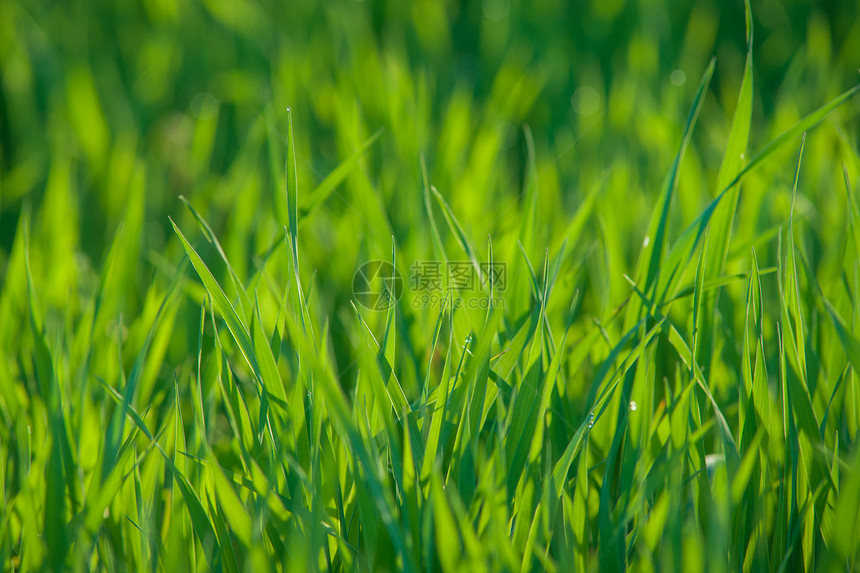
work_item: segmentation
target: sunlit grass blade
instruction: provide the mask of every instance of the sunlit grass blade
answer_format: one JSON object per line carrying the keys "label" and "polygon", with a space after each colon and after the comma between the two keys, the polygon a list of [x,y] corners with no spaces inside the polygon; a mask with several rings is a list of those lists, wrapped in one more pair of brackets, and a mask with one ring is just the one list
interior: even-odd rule
{"label": "sunlit grass blade", "polygon": [[811,129],[824,119],[828,114],[854,96],[860,89],[860,83],[821,106],[800,120],[769,143],[752,157],[744,167],[725,187],[721,194],[731,188],[745,175],[759,165],[772,154],[786,144]]}
{"label": "sunlit grass blade", "polygon": [[[732,178],[742,169],[747,149],[752,118],[753,96],[753,50],[754,30],[750,2],[746,0],[745,5],[747,50],[743,76],[733,119],[716,184],[717,192],[725,189]],[[733,186],[729,191],[721,206],[716,210],[710,223],[711,245],[706,263],[709,279],[717,276],[722,273],[731,242],[731,236],[740,193],[739,186]]]}
{"label": "sunlit grass blade", "polygon": [[712,59],[705,71],[699,85],[685,125],[682,142],[667,176],[658,203],[653,212],[648,230],[648,239],[643,247],[640,260],[644,270],[643,281],[647,292],[657,276],[663,260],[669,213],[674,200],[675,191],[677,186],[681,164],[688,145],[715,67],[715,59]]}
{"label": "sunlit grass blade", "polygon": [[[214,306],[225,321],[229,330],[236,341],[243,356],[261,384],[264,383],[257,361],[251,337],[246,327],[227,298],[221,287],[200,257],[173,221],[171,221],[175,232],[180,239],[191,262],[213,302]],[[277,388],[272,390],[277,392]]]}
{"label": "sunlit grass blade", "polygon": [[239,278],[236,274],[215,234],[209,225],[188,200],[184,196],[180,195],[180,199],[192,213],[202,231],[207,241],[215,247],[219,255],[224,262],[228,270],[232,283],[237,294],[238,298],[245,320],[249,320],[252,310],[252,304]]}
{"label": "sunlit grass blade", "polygon": [[473,248],[462,227],[447,202],[439,191],[431,184],[430,188],[436,198],[438,203],[442,209],[443,214],[456,240],[472,264],[479,279],[483,284],[483,274],[479,265],[475,249]]}
{"label": "sunlit grass blade", "polygon": [[295,143],[291,109],[287,107],[287,144],[288,148],[285,168],[287,185],[285,190],[287,199],[288,213],[289,244],[292,256],[293,268],[297,284],[299,280],[299,266],[297,237],[298,225],[298,179]]}
{"label": "sunlit grass blade", "polygon": [[858,202],[854,192],[851,187],[847,167],[843,165],[844,182],[848,206],[849,223],[851,230],[851,234],[853,241],[855,253],[860,257],[860,207],[858,207]]}
{"label": "sunlit grass blade", "polygon": [[434,250],[441,259],[447,262],[447,257],[434,216],[430,198],[432,187],[429,181],[425,159],[423,154],[420,159],[420,165],[422,180],[423,199],[426,215],[430,228],[433,241]]}
{"label": "sunlit grass blade", "polygon": [[[722,436],[728,452],[737,456],[738,450],[730,428],[725,417],[715,399],[690,348],[674,325],[668,322],[667,327],[668,340],[676,350],[678,356],[689,370],[691,375],[708,398],[718,418],[722,432]],[[636,284],[631,281],[634,291],[646,307],[655,308],[652,301],[642,292]],[[659,311],[655,311],[655,316],[662,321],[668,320]]]}
{"label": "sunlit grass blade", "polygon": [[661,280],[665,285],[658,290],[658,301],[672,295],[673,283],[680,279],[680,266],[691,257],[715,210],[728,191],[734,187],[745,175],[760,164],[768,157],[787,143],[795,139],[816,125],[832,111],[846,101],[860,89],[860,84],[840,95],[802,119],[759,151],[726,186],[708,206],[697,219],[684,230],[666,257],[664,265],[668,272],[661,271]]}
{"label": "sunlit grass blade", "polygon": [[65,484],[68,474],[64,467],[62,456],[62,440],[65,436],[60,391],[54,367],[54,359],[43,329],[43,323],[29,261],[29,249],[27,238],[27,225],[25,221],[25,260],[27,277],[30,326],[35,345],[35,361],[37,378],[44,402],[48,410],[50,429],[50,448],[46,471],[46,479],[44,503],[45,508],[43,530],[48,552],[49,563],[54,570],[63,569],[68,546],[65,513]]}

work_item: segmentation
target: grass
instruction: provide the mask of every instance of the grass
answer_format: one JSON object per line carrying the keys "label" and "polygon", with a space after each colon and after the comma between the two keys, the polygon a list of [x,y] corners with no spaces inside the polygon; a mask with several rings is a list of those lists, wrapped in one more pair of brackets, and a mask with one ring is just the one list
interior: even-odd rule
{"label": "grass", "polygon": [[[846,72],[853,18],[789,3],[784,15],[801,39],[766,18],[767,6],[703,4],[676,13],[668,1],[639,5],[629,14],[606,2],[589,5],[575,18],[552,3],[483,2],[483,11],[433,3],[297,4],[288,12],[270,2],[148,3],[142,6],[82,5],[74,8],[0,2],[0,141],[0,560],[3,570],[296,571],[857,570],[860,563],[860,377],[860,218],[857,77]],[[369,295],[356,292],[355,273],[367,261],[385,261]],[[453,274],[427,290],[420,283],[450,263],[475,282],[455,290]]]}

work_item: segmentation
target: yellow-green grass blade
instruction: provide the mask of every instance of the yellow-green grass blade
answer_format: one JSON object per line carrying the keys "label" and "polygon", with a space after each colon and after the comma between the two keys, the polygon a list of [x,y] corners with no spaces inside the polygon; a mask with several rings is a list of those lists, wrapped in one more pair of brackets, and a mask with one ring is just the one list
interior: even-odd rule
{"label": "yellow-green grass blade", "polygon": [[287,108],[287,144],[288,148],[285,167],[286,179],[286,194],[288,214],[289,243],[296,283],[299,283],[299,265],[297,236],[298,226],[298,181],[296,155],[295,143],[291,108]]}
{"label": "yellow-green grass blade", "polygon": [[[726,419],[715,399],[699,366],[696,362],[689,346],[673,324],[664,316],[659,311],[655,311],[655,316],[667,330],[668,340],[677,352],[678,356],[689,370],[691,375],[705,394],[712,406],[719,421],[725,446],[728,453],[737,456],[738,450],[730,428]],[[631,281],[634,291],[646,307],[654,308],[652,301]]]}
{"label": "yellow-green grass blade", "polygon": [[179,198],[186,206],[192,214],[197,222],[207,241],[214,246],[219,255],[225,264],[238,298],[243,318],[247,321],[249,320],[252,312],[252,304],[242,284],[242,282],[236,274],[215,234],[207,222],[184,196],[180,195]]}
{"label": "yellow-green grass blade", "polygon": [[[229,301],[223,290],[196,251],[187,240],[175,223],[171,220],[175,232],[180,239],[191,262],[212,300],[213,305],[224,320],[240,351],[260,384],[275,397],[285,403],[286,399],[282,388],[278,385],[266,387],[266,379],[263,375],[257,360],[257,354],[250,333],[233,306]],[[265,344],[264,340],[261,344]]]}
{"label": "yellow-green grass blade", "polygon": [[676,155],[671,168],[666,177],[660,198],[652,214],[648,229],[647,239],[640,255],[641,282],[645,285],[646,293],[651,288],[663,265],[664,251],[665,247],[669,213],[674,200],[675,192],[678,182],[680,167],[700,111],[715,67],[715,59],[712,59],[705,71],[700,82],[684,128],[681,145]]}
{"label": "yellow-green grass blade", "polygon": [[844,181],[848,206],[849,224],[852,232],[851,234],[853,241],[855,254],[860,257],[860,208],[854,191],[852,190],[848,173],[847,167],[843,165],[843,169]]}
{"label": "yellow-green grass blade", "polygon": [[430,198],[432,187],[429,180],[425,159],[422,153],[420,161],[424,207],[431,232],[434,251],[444,261],[448,260],[434,216]]}
{"label": "yellow-green grass blade", "polygon": [[445,199],[439,191],[432,184],[430,188],[437,200],[446,221],[457,242],[472,264],[479,279],[483,285],[483,274],[479,265],[476,252],[464,231],[460,223]]}
{"label": "yellow-green grass blade", "polygon": [[[717,180],[716,188],[718,192],[726,189],[733,176],[742,170],[747,149],[752,118],[753,96],[753,49],[754,31],[750,1],[746,0],[745,5],[747,53],[738,99]],[[721,205],[715,212],[710,224],[712,240],[710,249],[707,254],[706,268],[709,270],[706,278],[711,279],[722,274],[731,242],[731,237],[740,191],[739,184],[729,190]]]}
{"label": "yellow-green grass blade", "polygon": [[773,153],[819,123],[831,112],[850,98],[860,89],[859,85],[848,90],[806,116],[769,143],[752,158],[707,207],[698,218],[684,230],[667,255],[660,271],[660,279],[663,284],[657,291],[658,295],[657,300],[662,301],[673,295],[674,286],[680,278],[682,265],[689,261],[715,210],[728,191],[748,173],[758,166]]}
{"label": "yellow-green grass blade", "polygon": [[[567,444],[565,449],[553,468],[551,476],[555,496],[560,499],[562,490],[566,483],[567,475],[573,461],[579,453],[586,435],[600,419],[608,406],[614,394],[620,379],[637,361],[646,347],[652,342],[654,338],[662,329],[662,322],[658,322],[637,344],[626,357],[623,363],[608,380],[598,396],[594,385],[591,390],[595,392],[595,398],[589,398],[590,405],[587,414]],[[596,376],[596,382],[603,380],[616,361],[621,352],[630,342],[639,331],[641,325],[635,325],[616,345],[601,365]]]}

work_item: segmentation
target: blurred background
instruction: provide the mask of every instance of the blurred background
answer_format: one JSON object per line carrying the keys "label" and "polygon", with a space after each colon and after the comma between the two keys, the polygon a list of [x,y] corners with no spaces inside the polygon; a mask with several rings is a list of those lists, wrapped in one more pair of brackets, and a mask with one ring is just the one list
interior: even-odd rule
{"label": "blurred background", "polygon": [[[471,238],[502,235],[519,225],[528,173],[528,132],[533,138],[540,191],[537,240],[526,247],[537,261],[595,183],[609,177],[582,246],[605,254],[588,267],[594,289],[586,301],[597,315],[630,291],[619,271],[634,266],[647,219],[679,144],[695,89],[712,56],[717,68],[682,172],[675,230],[693,219],[711,198],[741,80],[746,49],[744,9],[740,1],[601,0],[590,2],[487,0],[480,2],[177,0],[59,2],[0,0],[0,278],[5,276],[23,212],[33,217],[33,269],[49,307],[75,313],[77,304],[91,298],[112,245],[121,242],[124,261],[114,280],[124,287],[110,312],[134,316],[141,312],[149,281],[169,275],[184,255],[167,219],[171,215],[183,229],[193,229],[193,219],[177,197],[184,195],[209,222],[243,280],[287,223],[285,194],[286,108],[291,107],[298,155],[299,195],[305,195],[377,130],[383,131],[354,172],[301,228],[302,277],[324,277],[318,293],[321,314],[341,312],[351,296],[348,285],[358,264],[370,258],[391,259],[391,235],[410,258],[433,254],[422,198],[421,157],[425,157],[430,179],[447,199]],[[755,93],[750,149],[755,151],[805,114],[859,81],[860,27],[856,2],[753,1]],[[838,191],[839,138],[856,152],[857,98],[840,110],[837,128],[819,130],[820,145],[811,146],[803,176],[811,199],[798,205],[818,229],[845,224],[841,201],[826,201]],[[765,230],[787,217],[796,147],[757,173],[768,185],[751,184],[740,211],[744,229]],[[23,300],[10,293],[3,307],[8,316],[24,318]],[[190,320],[189,347],[196,346],[195,321]],[[204,259],[217,262],[214,251],[203,246]],[[3,320],[9,336],[17,320]]]}

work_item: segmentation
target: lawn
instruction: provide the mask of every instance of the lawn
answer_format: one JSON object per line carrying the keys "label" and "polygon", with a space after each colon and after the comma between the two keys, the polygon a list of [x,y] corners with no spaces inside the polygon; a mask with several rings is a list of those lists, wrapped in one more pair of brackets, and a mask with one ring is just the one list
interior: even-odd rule
{"label": "lawn", "polygon": [[860,571],[860,169],[860,8],[850,2],[619,0],[356,1],[194,0],[90,1],[0,0],[0,571],[153,571]]}

